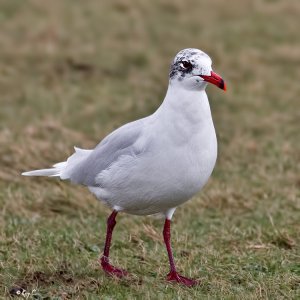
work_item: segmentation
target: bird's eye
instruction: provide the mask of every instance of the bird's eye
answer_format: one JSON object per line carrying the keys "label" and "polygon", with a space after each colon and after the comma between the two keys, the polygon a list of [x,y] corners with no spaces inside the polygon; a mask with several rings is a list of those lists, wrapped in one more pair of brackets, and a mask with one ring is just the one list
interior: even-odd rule
{"label": "bird's eye", "polygon": [[186,61],[182,61],[180,65],[183,69],[191,69],[193,66],[190,62]]}

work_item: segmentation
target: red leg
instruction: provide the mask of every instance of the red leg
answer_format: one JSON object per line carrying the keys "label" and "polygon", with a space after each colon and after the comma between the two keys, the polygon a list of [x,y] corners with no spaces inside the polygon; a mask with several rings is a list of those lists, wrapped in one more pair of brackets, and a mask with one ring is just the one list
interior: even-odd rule
{"label": "red leg", "polygon": [[108,218],[107,221],[107,229],[105,245],[103,255],[101,259],[101,265],[104,271],[109,275],[115,276],[121,278],[127,275],[128,274],[125,270],[119,269],[115,267],[109,263],[109,254],[113,230],[116,224],[116,223],[115,219],[118,213],[115,209]]}
{"label": "red leg", "polygon": [[199,282],[196,280],[187,278],[182,276],[177,273],[170,242],[171,235],[170,232],[170,227],[171,221],[167,218],[165,221],[163,233],[164,239],[168,254],[170,266],[170,271],[168,275],[167,276],[167,281],[175,282],[180,283],[186,286],[190,287],[198,284]]}

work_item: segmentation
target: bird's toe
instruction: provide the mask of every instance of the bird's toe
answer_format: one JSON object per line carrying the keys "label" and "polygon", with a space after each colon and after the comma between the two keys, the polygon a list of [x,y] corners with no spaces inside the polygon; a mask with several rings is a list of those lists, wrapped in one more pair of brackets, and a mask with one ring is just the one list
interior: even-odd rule
{"label": "bird's toe", "polygon": [[177,272],[170,272],[167,276],[167,281],[174,283],[176,282],[177,283],[184,285],[188,287],[191,287],[199,284],[200,282],[199,280],[191,279],[178,274]]}

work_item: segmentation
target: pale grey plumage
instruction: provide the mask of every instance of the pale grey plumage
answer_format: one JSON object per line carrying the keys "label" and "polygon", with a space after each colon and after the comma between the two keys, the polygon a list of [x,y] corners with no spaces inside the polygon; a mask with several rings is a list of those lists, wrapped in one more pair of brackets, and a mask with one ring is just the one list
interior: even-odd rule
{"label": "pale grey plumage", "polygon": [[92,187],[101,185],[101,183],[96,181],[96,176],[106,169],[110,167],[112,163],[116,162],[120,156],[125,155],[137,156],[141,150],[133,145],[141,134],[144,122],[144,118],[127,124],[117,129],[110,134],[99,143],[92,152],[73,169],[69,176],[70,180],[75,183],[81,184]]}
{"label": "pale grey plumage", "polygon": [[23,173],[28,176],[57,176],[63,179],[68,179],[75,183],[86,185],[97,198],[102,200],[113,209],[130,213],[144,215],[162,212],[170,219],[176,207],[186,201],[203,187],[210,176],[215,164],[217,153],[217,142],[209,104],[205,90],[207,82],[200,76],[204,75],[208,77],[211,73],[211,59],[202,51],[195,49],[185,49],[175,57],[171,70],[168,91],[162,104],[155,113],[145,118],[126,124],[113,132],[105,138],[92,150],[87,150],[75,148],[75,153],[64,162],[55,164],[52,169],[37,170]]}

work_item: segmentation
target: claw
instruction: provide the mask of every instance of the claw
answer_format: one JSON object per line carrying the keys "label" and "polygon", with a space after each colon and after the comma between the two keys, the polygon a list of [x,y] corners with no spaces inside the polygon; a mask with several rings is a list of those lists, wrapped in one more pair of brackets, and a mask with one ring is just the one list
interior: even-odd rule
{"label": "claw", "polygon": [[128,275],[128,272],[125,270],[117,268],[110,264],[107,260],[107,258],[103,257],[102,257],[100,262],[103,270],[105,271],[105,273],[111,276],[114,276],[118,278],[122,278]]}
{"label": "claw", "polygon": [[199,284],[200,282],[200,281],[193,279],[191,279],[180,275],[176,272],[172,271],[167,275],[167,281],[180,283],[180,284],[184,285],[188,287],[191,287]]}

